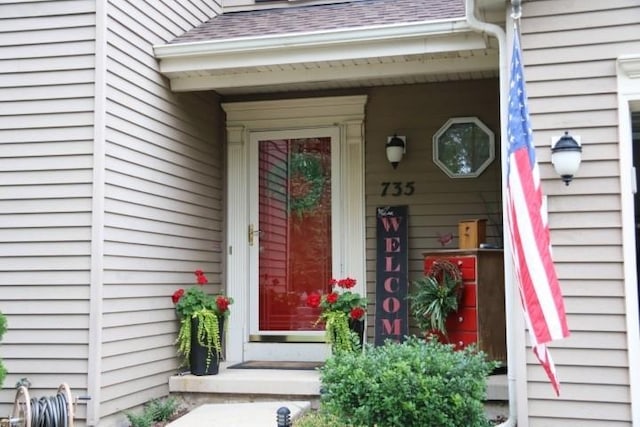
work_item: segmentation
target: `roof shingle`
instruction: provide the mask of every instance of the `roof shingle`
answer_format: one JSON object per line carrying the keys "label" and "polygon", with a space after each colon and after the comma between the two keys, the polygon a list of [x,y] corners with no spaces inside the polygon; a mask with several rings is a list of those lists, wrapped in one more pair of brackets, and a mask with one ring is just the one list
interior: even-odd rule
{"label": "roof shingle", "polygon": [[464,0],[361,0],[342,3],[300,6],[228,13],[217,16],[171,41],[171,44],[253,37],[268,35],[278,35],[313,32],[341,29],[438,20],[464,17]]}

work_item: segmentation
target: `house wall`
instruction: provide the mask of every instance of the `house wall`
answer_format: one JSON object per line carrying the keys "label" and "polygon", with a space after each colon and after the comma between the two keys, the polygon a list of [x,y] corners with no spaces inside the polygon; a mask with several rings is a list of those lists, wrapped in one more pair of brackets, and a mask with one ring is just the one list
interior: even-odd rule
{"label": "house wall", "polygon": [[103,356],[97,369],[101,372],[99,407],[96,419],[168,394],[168,377],[178,369],[174,342],[179,324],[170,297],[175,290],[195,285],[194,270],[203,269],[210,282],[208,292],[218,291],[222,281],[221,254],[222,241],[223,155],[222,145],[224,124],[217,97],[211,92],[179,94],[171,92],[167,79],[160,75],[152,50],[153,44],[163,44],[219,12],[219,2],[195,0],[189,1],[146,2],[113,0],[106,9],[106,44],[104,164],[104,242],[101,340],[99,353]]}
{"label": "house wall", "polygon": [[208,273],[211,293],[221,284],[222,198],[222,120],[217,98],[210,93],[173,94],[166,79],[158,73],[151,46],[166,42],[220,12],[221,4],[213,0],[146,2],[77,0],[73,1],[26,1],[0,4],[0,303],[0,310],[8,315],[8,330],[0,350],[9,374],[0,393],[0,416],[10,413],[15,395],[15,383],[24,376],[30,380],[32,396],[53,395],[61,383],[68,382],[75,396],[88,395],[92,400],[77,406],[77,425],[91,424],[112,425],[124,417],[121,411],[168,393],[167,378],[179,368],[173,343],[178,325],[170,298],[175,289],[195,284],[193,272],[197,267]]}
{"label": "house wall", "polygon": [[0,348],[8,373],[0,394],[0,417],[10,414],[17,380],[26,377],[31,383],[31,393],[36,396],[52,394],[63,381],[69,384],[74,393],[85,394],[87,389],[91,244],[92,202],[92,171],[94,104],[95,1],[3,2],[0,6],[0,310],[7,315],[8,329]]}
{"label": "house wall", "polygon": [[[625,286],[623,274],[622,235],[616,73],[616,56],[640,51],[640,5],[635,0],[617,0],[608,2],[555,0],[523,2],[522,37],[523,56],[531,117],[543,181],[543,191],[548,196],[549,218],[554,259],[565,297],[571,337],[552,346],[552,353],[562,385],[560,398],[555,398],[544,373],[531,353],[527,350],[527,405],[529,426],[584,426],[618,426],[631,424],[629,357],[625,321]],[[565,131],[580,136],[583,146],[583,162],[575,180],[567,188],[557,178],[549,162],[551,137]]]}
{"label": "house wall", "polygon": [[[458,222],[463,219],[488,218],[486,242],[502,245],[500,133],[499,116],[499,86],[497,78],[429,84],[371,88],[368,93],[365,135],[365,161],[367,284],[369,306],[368,337],[374,336],[373,316],[375,312],[376,262],[376,207],[391,205],[407,205],[409,216],[409,276],[412,281],[423,276],[423,252],[439,249],[453,249],[459,247]],[[496,158],[478,178],[449,178],[433,161],[432,137],[451,117],[477,116],[495,134]],[[387,137],[395,134],[407,136],[407,152],[395,171],[386,158],[385,145]],[[385,197],[382,191],[384,182],[413,182],[415,190],[411,195],[393,196],[390,190]],[[443,247],[439,238],[449,234],[453,234],[453,240]]]}

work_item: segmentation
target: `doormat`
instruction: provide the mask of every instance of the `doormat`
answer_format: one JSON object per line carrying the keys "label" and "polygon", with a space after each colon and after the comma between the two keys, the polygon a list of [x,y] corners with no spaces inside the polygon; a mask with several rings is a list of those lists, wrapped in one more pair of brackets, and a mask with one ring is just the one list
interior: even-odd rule
{"label": "doormat", "polygon": [[506,366],[500,366],[496,368],[494,368],[494,370],[488,375],[506,375],[508,371]]}
{"label": "doormat", "polygon": [[276,361],[247,361],[240,363],[228,367],[228,369],[263,369],[286,370],[314,370],[324,365],[325,364],[322,362]]}

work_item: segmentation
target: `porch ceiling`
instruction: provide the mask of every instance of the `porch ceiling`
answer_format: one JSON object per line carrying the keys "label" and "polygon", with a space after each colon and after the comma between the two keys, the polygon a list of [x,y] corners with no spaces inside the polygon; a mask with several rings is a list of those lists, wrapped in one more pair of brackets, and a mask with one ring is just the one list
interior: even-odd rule
{"label": "porch ceiling", "polygon": [[[155,56],[160,62],[160,71],[169,78],[174,91],[214,90],[223,95],[348,88],[487,78],[497,76],[499,58],[497,40],[472,31],[457,9],[450,17],[404,22],[341,28],[323,28],[312,31],[295,31],[264,35],[247,34],[224,38],[213,24],[215,20],[167,44],[154,47]],[[202,36],[211,33],[210,39]]]}

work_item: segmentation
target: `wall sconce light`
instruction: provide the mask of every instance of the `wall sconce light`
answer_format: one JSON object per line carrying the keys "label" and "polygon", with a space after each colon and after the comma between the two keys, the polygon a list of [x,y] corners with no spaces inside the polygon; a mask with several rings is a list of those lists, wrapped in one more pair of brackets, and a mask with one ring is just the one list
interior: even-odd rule
{"label": "wall sconce light", "polygon": [[568,186],[573,177],[578,170],[581,162],[581,154],[582,148],[579,142],[567,132],[554,143],[552,142],[551,152],[552,150],[551,160],[556,172],[560,175],[566,186]]}
{"label": "wall sconce light", "polygon": [[406,136],[397,136],[395,133],[392,137],[387,137],[386,150],[386,155],[389,162],[390,162],[394,169],[396,169],[403,156],[404,153],[406,153]]}

